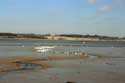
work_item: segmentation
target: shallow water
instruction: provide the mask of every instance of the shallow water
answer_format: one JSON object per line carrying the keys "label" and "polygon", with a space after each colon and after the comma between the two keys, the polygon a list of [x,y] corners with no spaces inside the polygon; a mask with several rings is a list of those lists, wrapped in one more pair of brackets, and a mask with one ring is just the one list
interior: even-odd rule
{"label": "shallow water", "polygon": [[[92,57],[87,59],[77,60],[73,60],[53,61],[49,61],[43,62],[52,66],[52,68],[45,69],[37,68],[34,70],[28,70],[4,72],[0,72],[0,83],[66,83],[67,81],[71,81],[79,83],[125,83],[125,78],[124,80],[125,74],[125,43],[123,42],[89,42],[83,43],[80,41],[50,41],[44,40],[46,41],[34,40],[0,40],[0,55],[1,59],[3,57],[21,56],[32,57],[32,56],[39,57],[47,56],[51,55],[51,56],[55,55],[62,56],[67,54],[68,55],[66,52],[85,52],[89,54],[94,57]],[[40,46],[42,45],[46,46],[50,45],[57,46],[57,47],[50,51],[46,53],[37,53],[34,49],[35,46]],[[112,58],[108,60],[94,58],[98,55],[103,56],[111,56]]]}

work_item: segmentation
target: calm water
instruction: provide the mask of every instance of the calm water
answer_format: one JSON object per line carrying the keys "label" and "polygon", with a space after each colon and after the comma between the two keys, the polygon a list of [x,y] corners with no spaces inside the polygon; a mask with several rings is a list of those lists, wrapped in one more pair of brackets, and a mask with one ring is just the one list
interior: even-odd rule
{"label": "calm water", "polygon": [[[9,39],[0,39],[0,57],[4,57],[17,56],[35,56],[52,55],[62,55],[66,54],[67,51],[74,52],[85,52],[97,54],[111,55],[114,56],[116,55],[121,56],[124,54],[125,42],[93,42],[87,41],[89,42],[73,41],[63,41],[47,40],[25,40]],[[38,46],[56,46],[56,48],[51,51],[48,52],[44,54],[40,53],[35,53],[37,52],[34,49],[34,47]],[[117,53],[120,52],[120,54]]]}
{"label": "calm water", "polygon": [[125,47],[125,42],[95,42],[97,41],[93,42],[89,41],[88,42],[74,41],[60,40],[24,40],[10,39],[0,39],[0,46],[19,46],[23,45],[28,46],[32,46],[47,45],[60,45],[71,46],[69,45],[76,46],[81,46],[96,47],[113,47],[111,46],[118,47]]}

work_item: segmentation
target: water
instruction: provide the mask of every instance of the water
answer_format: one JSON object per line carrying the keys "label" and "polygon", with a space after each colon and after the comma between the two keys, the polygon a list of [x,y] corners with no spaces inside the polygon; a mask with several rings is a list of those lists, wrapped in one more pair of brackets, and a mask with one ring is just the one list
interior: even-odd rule
{"label": "water", "polygon": [[25,46],[32,46],[47,45],[58,45],[73,46],[83,46],[87,47],[85,46],[92,47],[125,47],[125,42],[107,42],[103,41],[105,42],[93,41],[88,41],[84,42],[80,41],[75,41],[61,40],[25,40],[11,39],[0,39],[0,46],[20,46],[24,45]]}
{"label": "water", "polygon": [[[51,61],[45,62],[53,67],[46,70],[39,69],[39,70],[32,71],[28,72],[23,71],[19,72],[8,72],[0,73],[0,83],[2,82],[3,83],[28,83],[65,83],[68,81],[73,81],[79,83],[125,83],[124,76],[125,78],[125,42],[91,42],[89,41],[84,43],[81,41],[67,41],[43,40],[27,40],[7,39],[0,39],[0,58],[5,57],[20,56],[33,57],[31,56],[42,57],[48,55],[52,56],[55,55],[62,56],[67,54],[68,56],[67,52],[85,52],[94,56],[100,55],[101,56],[111,56],[112,58],[111,60],[107,60],[91,58],[86,60],[74,60],[70,61],[66,60],[62,61]],[[37,53],[33,48],[37,46],[55,46],[57,47],[48,52],[44,53]]]}
{"label": "water", "polygon": [[55,50],[54,48],[53,50],[55,51],[51,51],[45,54],[43,54],[44,55],[61,55],[66,54],[67,51],[76,52],[86,52],[91,53],[108,55],[110,54],[114,55],[118,54],[120,57],[120,55],[122,55],[122,51],[121,54],[119,54],[117,52],[118,49],[118,52],[123,50],[124,53],[125,42],[95,42],[97,41],[93,42],[89,41],[88,42],[84,42],[84,43],[81,41],[74,41],[58,40],[59,41],[55,40],[26,40],[10,39],[0,39],[0,57],[18,56],[41,56],[42,54],[40,53],[36,53],[36,50],[35,52],[34,47],[39,46],[56,46]]}

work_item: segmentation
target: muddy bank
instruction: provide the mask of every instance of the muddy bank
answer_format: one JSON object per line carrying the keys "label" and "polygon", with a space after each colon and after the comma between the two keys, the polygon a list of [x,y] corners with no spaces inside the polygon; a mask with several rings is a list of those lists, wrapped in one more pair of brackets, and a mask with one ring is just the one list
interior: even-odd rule
{"label": "muddy bank", "polygon": [[3,58],[0,59],[0,72],[5,71],[9,71],[21,69],[34,69],[36,67],[41,67],[41,69],[45,69],[53,67],[49,64],[47,63],[44,62],[47,61],[45,62],[50,61],[54,61],[58,60],[56,61],[65,60],[85,60],[90,59],[91,61],[92,57],[93,59],[98,60],[110,60],[111,58],[112,57],[104,56],[94,56],[94,57],[89,55],[85,56],[87,55],[82,55],[78,56],[55,56],[41,57],[20,57],[22,56],[18,57]]}

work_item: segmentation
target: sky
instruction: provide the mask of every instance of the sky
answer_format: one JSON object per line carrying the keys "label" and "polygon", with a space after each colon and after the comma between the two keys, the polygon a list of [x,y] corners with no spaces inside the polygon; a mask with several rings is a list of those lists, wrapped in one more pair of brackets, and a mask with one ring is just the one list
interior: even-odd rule
{"label": "sky", "polygon": [[125,37],[125,0],[0,0],[0,32],[22,33],[27,33],[46,34],[81,34],[85,35],[86,34],[95,35],[95,34],[99,35],[114,36]]}

